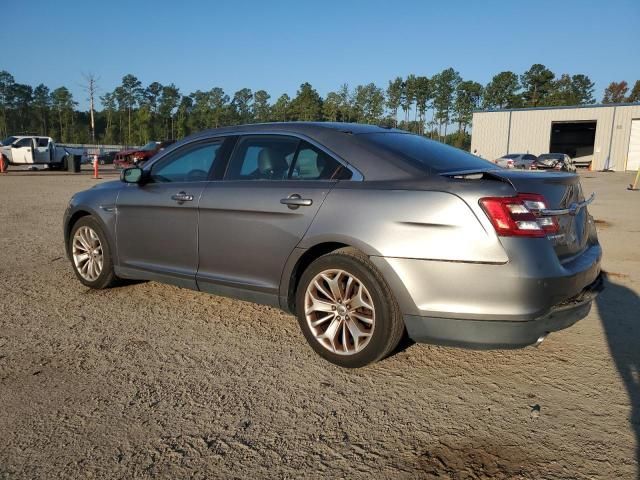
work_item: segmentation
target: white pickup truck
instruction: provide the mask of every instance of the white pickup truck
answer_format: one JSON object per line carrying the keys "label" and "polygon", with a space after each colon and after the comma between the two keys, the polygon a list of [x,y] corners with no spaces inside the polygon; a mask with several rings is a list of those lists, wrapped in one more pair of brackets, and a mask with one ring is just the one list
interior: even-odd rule
{"label": "white pickup truck", "polygon": [[69,153],[64,147],[56,146],[52,138],[41,136],[10,136],[0,142],[0,152],[5,165],[16,165],[33,166],[40,165],[55,169],[62,169],[66,168],[66,164]]}

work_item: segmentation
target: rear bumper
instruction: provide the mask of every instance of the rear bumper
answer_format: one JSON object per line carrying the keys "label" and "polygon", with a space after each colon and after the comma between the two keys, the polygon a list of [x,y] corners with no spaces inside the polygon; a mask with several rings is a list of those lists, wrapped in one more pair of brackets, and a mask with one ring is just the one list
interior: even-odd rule
{"label": "rear bumper", "polygon": [[[515,260],[502,264],[432,261],[406,258],[370,257],[387,281],[398,302],[403,315],[437,318],[518,321],[531,321],[542,317],[550,312],[552,308],[576,296],[588,285],[594,282],[600,273],[601,249],[598,243],[592,245],[577,257],[563,264],[559,263],[555,252],[549,246],[546,238],[521,240],[502,239]],[[519,244],[510,245],[513,241]]]}
{"label": "rear bumper", "polygon": [[405,315],[404,320],[409,335],[414,341],[419,342],[479,349],[506,348],[518,348],[533,344],[548,334],[568,327],[587,316],[591,308],[593,300],[603,288],[604,284],[603,274],[599,274],[595,281],[577,295],[562,303],[553,307],[548,313],[536,319],[525,321],[510,321],[455,318],[429,317],[414,315]]}

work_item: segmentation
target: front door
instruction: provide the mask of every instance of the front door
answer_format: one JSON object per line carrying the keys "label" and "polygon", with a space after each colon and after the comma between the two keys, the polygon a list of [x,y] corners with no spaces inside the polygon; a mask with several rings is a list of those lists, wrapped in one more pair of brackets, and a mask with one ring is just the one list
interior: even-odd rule
{"label": "front door", "polygon": [[12,163],[15,164],[33,164],[33,143],[31,137],[25,137],[18,140],[13,144],[11,149]]}
{"label": "front door", "polygon": [[119,194],[117,204],[116,240],[118,253],[118,269],[124,277],[155,279],[189,288],[196,288],[195,276],[198,260],[198,203],[222,144],[218,139],[205,142],[192,143],[172,152],[151,166],[147,183],[127,185]]}
{"label": "front door", "polygon": [[253,135],[239,138],[224,180],[210,182],[204,190],[200,204],[198,285],[201,290],[241,297],[264,303],[277,305],[280,280],[286,261],[309,227],[327,195],[337,180],[351,174],[340,163],[312,145],[292,137],[282,136]]}

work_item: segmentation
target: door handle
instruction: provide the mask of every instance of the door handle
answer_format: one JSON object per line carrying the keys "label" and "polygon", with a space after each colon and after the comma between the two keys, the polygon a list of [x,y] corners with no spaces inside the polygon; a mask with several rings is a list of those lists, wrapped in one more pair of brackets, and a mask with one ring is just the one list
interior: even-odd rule
{"label": "door handle", "polygon": [[296,209],[302,206],[311,206],[313,202],[312,199],[307,199],[303,198],[298,194],[290,194],[289,197],[281,199],[280,202],[281,204],[286,205],[291,209]]}
{"label": "door handle", "polygon": [[181,204],[187,201],[193,201],[194,197],[191,195],[185,193],[187,192],[182,191],[178,193],[171,196],[171,199]]}

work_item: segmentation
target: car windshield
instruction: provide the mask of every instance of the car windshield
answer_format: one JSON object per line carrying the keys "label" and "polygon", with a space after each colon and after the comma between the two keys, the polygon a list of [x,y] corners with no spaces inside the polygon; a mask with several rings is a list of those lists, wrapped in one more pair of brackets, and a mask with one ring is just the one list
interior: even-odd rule
{"label": "car windshield", "polygon": [[157,147],[157,142],[149,142],[140,149],[140,150],[145,151],[155,150]]}
{"label": "car windshield", "polygon": [[4,146],[11,145],[17,138],[18,137],[11,136],[1,141],[2,145],[6,145]]}
{"label": "car windshield", "polygon": [[507,154],[509,155],[505,155],[502,157],[500,158],[509,159],[514,159],[518,157],[520,155],[518,154]]}
{"label": "car windshield", "polygon": [[550,153],[548,154],[543,154],[538,157],[540,160],[553,159],[557,160],[561,160],[564,158],[564,154]]}
{"label": "car windshield", "polygon": [[427,169],[431,172],[436,173],[471,170],[495,169],[495,164],[464,151],[414,134],[389,132],[387,133],[372,133],[364,135],[370,142],[383,149],[398,155],[423,170]]}

